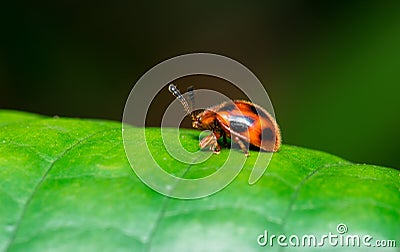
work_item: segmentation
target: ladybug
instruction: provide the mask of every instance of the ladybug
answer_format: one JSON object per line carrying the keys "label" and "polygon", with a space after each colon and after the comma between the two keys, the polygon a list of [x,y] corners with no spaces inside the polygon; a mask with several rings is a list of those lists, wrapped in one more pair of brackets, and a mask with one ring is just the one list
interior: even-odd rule
{"label": "ladybug", "polygon": [[271,152],[277,152],[281,143],[281,136],[279,126],[275,120],[266,110],[259,106],[248,101],[240,100],[227,101],[215,106],[209,108],[197,113],[190,108],[194,106],[194,95],[192,86],[188,88],[189,95],[191,102],[191,107],[174,84],[169,84],[169,91],[180,101],[188,115],[192,117],[192,124],[193,128],[210,130],[212,133],[200,140],[200,149],[210,148],[214,153],[219,154],[221,147],[218,142],[218,139],[222,138],[225,145],[227,145],[227,137],[239,145],[246,156],[249,156],[248,147],[252,145],[264,151]]}

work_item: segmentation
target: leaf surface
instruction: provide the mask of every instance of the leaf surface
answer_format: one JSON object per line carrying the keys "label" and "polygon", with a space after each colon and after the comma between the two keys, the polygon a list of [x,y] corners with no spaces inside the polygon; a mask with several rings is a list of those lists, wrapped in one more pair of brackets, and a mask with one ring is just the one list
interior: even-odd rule
{"label": "leaf surface", "polygon": [[[127,160],[122,141],[121,126],[119,122],[97,120],[44,117],[32,114],[5,110],[0,113],[0,251],[263,251],[282,251],[286,250],[275,243],[273,247],[259,247],[256,238],[267,230],[269,235],[313,234],[318,235],[336,233],[337,224],[344,223],[348,228],[347,234],[371,235],[375,239],[400,239],[400,175],[399,170],[363,164],[354,164],[335,156],[318,151],[286,145],[273,156],[268,168],[260,180],[252,186],[247,183],[257,153],[252,152],[239,176],[225,189],[209,197],[193,200],[182,200],[166,197],[147,187],[134,173]],[[227,157],[229,150],[223,149],[220,155],[214,155],[205,162],[193,166],[177,161],[166,152],[158,128],[139,129],[131,127],[132,136],[146,134],[148,146],[157,162],[169,173],[188,178],[204,177],[216,171]],[[189,151],[197,151],[199,132],[194,130],[180,130],[180,141]],[[145,167],[153,160],[139,158],[134,162]],[[145,143],[137,142],[137,153],[144,151]],[[237,150],[231,150],[240,159],[244,154]]]}

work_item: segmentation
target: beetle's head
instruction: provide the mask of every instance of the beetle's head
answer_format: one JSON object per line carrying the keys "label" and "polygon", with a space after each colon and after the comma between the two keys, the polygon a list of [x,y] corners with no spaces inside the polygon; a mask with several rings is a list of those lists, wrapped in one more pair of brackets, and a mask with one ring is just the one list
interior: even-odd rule
{"label": "beetle's head", "polygon": [[201,129],[203,128],[202,115],[204,113],[198,113],[196,116],[193,112],[192,114],[192,127],[197,129]]}
{"label": "beetle's head", "polygon": [[212,130],[215,126],[215,122],[216,114],[214,111],[208,110],[207,109],[200,112],[198,112],[194,117],[192,114],[192,126],[193,128],[202,129]]}

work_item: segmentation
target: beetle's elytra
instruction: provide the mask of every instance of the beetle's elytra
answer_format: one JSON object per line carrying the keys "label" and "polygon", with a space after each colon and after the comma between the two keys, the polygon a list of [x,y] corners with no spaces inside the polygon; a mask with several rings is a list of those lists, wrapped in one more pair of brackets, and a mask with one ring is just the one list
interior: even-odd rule
{"label": "beetle's elytra", "polygon": [[188,115],[192,117],[192,125],[194,128],[212,130],[211,134],[201,140],[200,145],[200,149],[210,148],[214,153],[218,154],[221,149],[217,139],[222,138],[225,145],[227,144],[226,138],[228,137],[240,146],[246,156],[249,156],[248,147],[249,144],[257,147],[264,151],[271,152],[277,152],[281,143],[281,136],[279,126],[275,120],[266,110],[259,106],[248,101],[242,100],[227,101],[215,106],[209,108],[197,114],[191,109],[194,105],[194,97],[192,88],[188,89],[191,102],[191,107],[174,84],[169,84],[169,91],[180,101]]}

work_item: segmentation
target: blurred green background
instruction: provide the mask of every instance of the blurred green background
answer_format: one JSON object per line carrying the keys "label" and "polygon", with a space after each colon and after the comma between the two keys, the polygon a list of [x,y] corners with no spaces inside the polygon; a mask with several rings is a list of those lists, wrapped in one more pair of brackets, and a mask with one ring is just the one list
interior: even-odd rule
{"label": "blurred green background", "polygon": [[15,109],[50,115],[114,119],[120,120],[127,97],[133,85],[145,72],[158,63],[173,56],[195,52],[210,52],[224,55],[239,61],[253,71],[263,83],[269,94],[282,130],[284,143],[313,148],[336,154],[355,162],[377,164],[400,168],[399,148],[400,132],[399,128],[400,88],[400,1],[262,1],[250,3],[235,1],[213,1],[191,2],[163,1],[151,4],[131,2],[110,3],[70,1],[51,1],[46,3],[34,2],[3,3],[0,18],[2,24],[0,48],[0,108]]}

